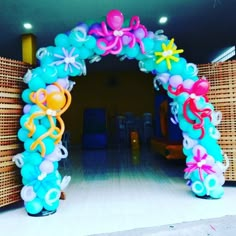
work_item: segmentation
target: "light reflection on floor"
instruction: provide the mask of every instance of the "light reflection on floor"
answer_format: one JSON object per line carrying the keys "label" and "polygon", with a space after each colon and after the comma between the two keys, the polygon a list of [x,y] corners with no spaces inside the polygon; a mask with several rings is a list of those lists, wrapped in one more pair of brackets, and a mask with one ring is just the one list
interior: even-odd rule
{"label": "light reflection on floor", "polygon": [[[64,235],[77,236],[119,231],[137,228],[150,227],[217,217],[228,215],[236,215],[236,206],[235,201],[236,191],[236,187],[225,187],[225,196],[219,200],[204,200],[194,197],[183,179],[183,170],[185,166],[184,161],[169,161],[162,157],[158,156],[147,148],[142,148],[138,151],[133,151],[127,148],[122,149],[94,150],[84,150],[73,148],[69,151],[69,159],[65,162],[60,164],[60,170],[63,175],[68,174],[72,175],[72,180],[70,185],[66,190],[66,200],[61,202],[60,206],[56,214],[46,217],[36,219],[28,216],[22,206],[8,208],[0,212],[0,218],[1,234],[16,235]],[[9,221],[12,228],[18,229],[15,233],[9,234]]]}

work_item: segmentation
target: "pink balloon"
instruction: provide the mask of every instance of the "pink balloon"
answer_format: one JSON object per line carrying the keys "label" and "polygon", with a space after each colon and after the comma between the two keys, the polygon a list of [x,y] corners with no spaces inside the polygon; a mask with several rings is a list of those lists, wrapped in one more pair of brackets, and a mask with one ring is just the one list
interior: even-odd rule
{"label": "pink balloon", "polygon": [[112,10],[109,12],[108,13],[106,17],[107,22],[111,29],[116,30],[122,29],[121,28],[123,24],[124,20],[123,14],[118,10]]}
{"label": "pink balloon", "polygon": [[179,75],[175,75],[171,76],[169,80],[169,84],[174,88],[176,88],[181,84],[183,83],[183,78]]}
{"label": "pink balloon", "polygon": [[187,89],[191,89],[194,83],[194,81],[190,79],[186,79],[185,81],[184,79],[183,86],[183,87]]}

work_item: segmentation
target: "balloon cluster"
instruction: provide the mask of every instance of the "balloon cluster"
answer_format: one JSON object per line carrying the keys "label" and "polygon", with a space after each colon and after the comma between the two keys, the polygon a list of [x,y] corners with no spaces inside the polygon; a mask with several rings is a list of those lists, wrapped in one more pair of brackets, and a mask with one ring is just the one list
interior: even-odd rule
{"label": "balloon cluster", "polygon": [[[224,173],[229,166],[228,159],[219,146],[218,141],[220,137],[220,133],[217,129],[216,126],[220,124],[222,116],[221,112],[214,111],[214,106],[208,102],[207,93],[209,90],[209,82],[204,78],[199,78],[197,75],[197,67],[193,64],[181,61],[180,62],[177,75],[171,68],[168,72],[162,73],[155,72],[156,76],[154,79],[154,86],[157,90],[161,84],[165,90],[166,89],[168,94],[174,101],[170,103],[173,116],[171,120],[174,124],[178,124],[183,133],[183,152],[186,156],[186,162],[185,177],[194,194],[200,197],[221,198],[224,193],[223,185],[225,180],[224,177]],[[226,167],[222,163],[225,157],[226,161]]]}
{"label": "balloon cluster", "polygon": [[221,113],[214,111],[214,107],[209,103],[206,95],[209,89],[209,84],[205,78],[198,78],[196,65],[189,63],[183,58],[178,55],[184,51],[174,44],[174,39],[169,40],[160,29],[155,32],[149,31],[141,24],[138,16],[133,16],[130,20],[125,21],[122,13],[117,10],[111,10],[103,21],[92,23],[80,23],[69,32],[58,34],[55,38],[55,46],[50,46],[38,49],[36,56],[40,66],[27,72],[22,80],[29,86],[22,92],[22,98],[25,103],[22,116],[20,120],[21,127],[18,132],[18,137],[24,144],[25,152],[16,155],[13,159],[18,167],[20,167],[24,186],[21,192],[22,198],[25,202],[26,211],[31,214],[36,214],[43,210],[56,210],[59,204],[60,191],[68,184],[70,177],[61,177],[58,171],[58,161],[67,157],[68,152],[62,144],[61,139],[65,128],[61,116],[68,108],[71,102],[71,91],[75,82],[69,80],[69,76],[77,76],[86,75],[86,58],[91,63],[98,62],[102,56],[109,54],[120,56],[121,61],[126,58],[139,60],[139,69],[146,73],[150,72],[154,74],[154,86],[157,90],[159,85],[166,89],[168,94],[173,100],[171,104],[174,117],[173,122],[178,123],[183,133],[183,151],[187,157],[186,177],[189,181],[193,192],[199,196],[207,195],[213,198],[220,198],[223,194],[222,186],[224,182],[223,172],[227,169],[222,165],[223,153],[217,141],[220,137],[220,132],[214,127],[220,123]]}

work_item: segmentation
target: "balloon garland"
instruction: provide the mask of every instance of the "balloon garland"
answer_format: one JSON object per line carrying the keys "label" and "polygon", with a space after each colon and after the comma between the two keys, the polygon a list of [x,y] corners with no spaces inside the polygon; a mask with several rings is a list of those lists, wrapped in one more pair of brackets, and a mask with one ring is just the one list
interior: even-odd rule
{"label": "balloon garland", "polygon": [[[197,77],[197,67],[193,63],[189,63],[178,55],[184,51],[177,48],[173,39],[169,40],[161,31],[153,32],[149,31],[141,24],[138,16],[133,16],[127,25],[121,12],[117,10],[111,10],[106,17],[106,21],[98,22],[92,24],[80,23],[68,33],[58,34],[55,38],[55,46],[49,46],[38,50],[36,55],[39,61],[40,66],[27,72],[22,80],[29,86],[22,92],[22,98],[25,104],[20,122],[21,127],[18,132],[18,139],[24,143],[25,151],[13,157],[13,161],[21,169],[22,181],[24,185],[21,191],[21,196],[24,201],[26,211],[31,215],[36,215],[45,210],[55,212],[59,205],[60,192],[67,186],[70,180],[70,175],[62,178],[58,170],[58,163],[62,158],[66,158],[68,153],[66,149],[60,142],[65,128],[61,116],[68,108],[71,102],[70,92],[75,82],[69,81],[69,76],[77,76],[86,75],[86,68],[85,59],[91,63],[98,62],[102,56],[110,54],[119,56],[121,60],[127,59],[135,59],[139,61],[139,67],[142,72],[154,74],[153,87],[158,90],[161,85],[173,100],[171,107],[173,123],[178,124],[183,133],[183,151],[186,156],[186,162],[185,177],[194,194],[198,196],[203,196],[213,198],[221,198],[224,193],[222,186],[224,182],[224,173],[228,166],[228,159],[221,149],[217,142],[221,135],[215,126],[221,122],[221,113],[214,111],[213,105],[209,103],[207,96],[209,89],[209,83],[206,79]],[[222,164],[224,157],[227,162],[226,167]]]}

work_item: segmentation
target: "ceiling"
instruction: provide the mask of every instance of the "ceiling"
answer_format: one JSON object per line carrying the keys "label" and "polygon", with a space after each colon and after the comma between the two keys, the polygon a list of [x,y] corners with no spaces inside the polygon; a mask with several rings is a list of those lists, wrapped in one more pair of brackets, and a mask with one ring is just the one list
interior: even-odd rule
{"label": "ceiling", "polygon": [[[37,48],[54,45],[54,39],[57,34],[66,32],[72,29],[80,22],[87,22],[91,20],[98,20],[105,16],[111,9],[117,9],[121,11],[126,19],[135,16],[139,16],[141,23],[146,26],[147,30],[155,32],[156,30],[163,29],[168,38],[175,38],[175,42],[178,47],[184,49],[182,56],[186,58],[188,62],[198,63],[208,63],[216,56],[218,52],[226,47],[235,45],[236,37],[236,0],[86,0],[40,0],[36,1],[28,0],[1,0],[0,11],[0,27],[1,31],[0,42],[0,56],[14,59],[21,60],[21,35],[27,33],[33,33],[37,38]],[[163,15],[167,15],[169,19],[166,25],[159,25],[158,18]],[[23,27],[23,23],[27,21],[33,25],[32,31],[26,31]],[[103,65],[110,62],[117,62],[114,64],[119,64],[114,56],[113,59],[104,59],[105,63],[99,62]],[[97,68],[101,68],[100,64]],[[107,69],[111,68],[107,65]]]}

